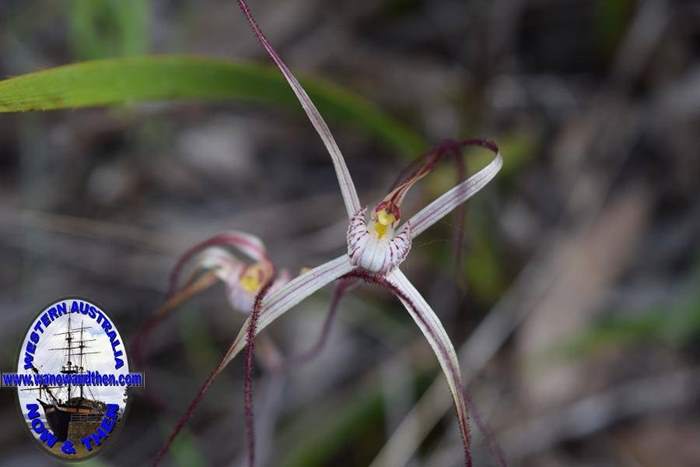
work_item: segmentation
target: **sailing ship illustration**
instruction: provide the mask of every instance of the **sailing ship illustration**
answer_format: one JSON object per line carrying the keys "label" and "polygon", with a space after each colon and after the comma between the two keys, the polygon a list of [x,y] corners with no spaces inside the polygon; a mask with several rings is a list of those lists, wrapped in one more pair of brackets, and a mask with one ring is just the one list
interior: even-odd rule
{"label": "sailing ship illustration", "polygon": [[[96,400],[89,387],[82,384],[76,385],[54,386],[43,385],[30,390],[39,390],[37,401],[41,404],[49,427],[59,441],[70,439],[75,441],[95,431],[102,421],[106,410],[106,403]],[[90,347],[86,344],[97,339],[85,339],[84,331],[91,328],[82,324],[76,329],[71,328],[71,317],[69,313],[67,331],[53,335],[64,335],[65,347],[48,349],[54,351],[64,351],[64,357],[60,372],[64,375],[77,375],[86,373],[85,362],[85,356],[91,354],[99,354],[99,351],[85,351]],[[38,369],[32,368],[36,374],[40,374]]]}

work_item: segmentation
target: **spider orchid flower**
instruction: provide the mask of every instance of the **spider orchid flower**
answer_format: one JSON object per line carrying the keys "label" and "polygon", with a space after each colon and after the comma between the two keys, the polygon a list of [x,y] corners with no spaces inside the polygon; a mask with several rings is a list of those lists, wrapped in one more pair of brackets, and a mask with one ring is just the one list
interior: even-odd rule
{"label": "spider orchid flower", "polygon": [[[250,314],[221,361],[204,384],[157,457],[158,462],[211,383],[242,350],[246,348],[246,431],[248,435],[249,466],[254,466],[254,441],[252,437],[252,391],[251,362],[255,337],[274,321],[303,300],[330,283],[341,279],[331,306],[331,317],[341,294],[358,279],[386,288],[399,299],[419,328],[433,350],[444,373],[454,401],[464,448],[465,466],[472,466],[468,416],[459,364],[454,347],[436,313],[399,268],[410,252],[412,240],[446,216],[489,183],[502,167],[502,158],[496,144],[483,140],[451,141],[425,155],[423,163],[405,177],[381,200],[371,210],[361,205],[351,176],[341,152],[326,123],[301,85],[265,37],[244,0],[237,1],[257,38],[287,81],[331,156],[348,219],[348,227],[346,236],[347,252],[290,280],[278,280],[259,241],[233,241],[255,263],[240,270],[240,265],[216,250],[209,252],[200,263],[200,267],[227,284],[232,304],[249,306]],[[459,183],[408,219],[403,221],[401,209],[406,194],[417,182],[428,174],[443,156],[460,151],[467,146],[481,146],[496,155],[491,162],[475,174]],[[215,237],[194,247],[183,259],[183,263],[207,248],[229,243],[225,238]],[[173,274],[172,289],[176,289],[177,278],[183,265],[179,263]],[[196,290],[199,284],[194,279],[189,286]]]}
{"label": "spider orchid flower", "polygon": [[[225,285],[228,301],[233,309],[245,315],[258,312],[261,299],[266,293],[277,290],[291,280],[286,269],[277,274],[261,240],[253,235],[238,231],[228,231],[214,236],[191,247],[178,260],[172,270],[169,282],[169,289],[165,303],[157,309],[151,318],[142,328],[136,339],[135,354],[139,362],[143,360],[143,343],[150,332],[176,307],[219,281]],[[244,392],[247,436],[252,444],[248,451],[253,453],[254,442],[252,388],[253,355],[259,358],[261,365],[267,370],[278,375],[293,365],[302,364],[314,358],[326,342],[334,316],[343,293],[353,286],[354,280],[348,279],[339,283],[319,338],[309,349],[298,355],[283,359],[274,341],[267,339],[261,342],[260,353],[256,352],[252,337],[246,353]],[[159,464],[186,422],[190,419],[193,411],[225,365],[225,357],[205,381],[185,412],[179,419],[165,444],[154,459],[154,465]],[[151,397],[157,405],[161,403],[157,398]],[[183,276],[188,278],[184,281],[180,280]]]}
{"label": "spider orchid flower", "polygon": [[[245,315],[258,308],[259,297],[268,291],[276,290],[289,281],[289,274],[284,269],[279,275],[267,254],[266,248],[260,239],[252,235],[238,231],[228,231],[214,236],[191,247],[177,261],[170,274],[169,287],[165,303],[159,307],[137,335],[135,349],[136,358],[142,361],[144,342],[154,327],[179,305],[219,281],[225,285],[228,302],[233,309]],[[191,416],[195,407],[204,396],[222,368],[220,362],[200,389],[184,414],[180,418],[165,444],[154,459],[153,465],[159,464],[179,432]],[[281,358],[275,343],[268,339],[263,342],[260,360],[265,369],[274,371],[279,369]],[[252,420],[252,371],[254,349],[252,345],[247,348],[245,389],[246,409],[246,420]],[[250,438],[252,436],[252,421],[248,425]],[[180,286],[182,276],[188,277]]]}
{"label": "spider orchid flower", "polygon": [[[194,276],[201,272],[200,281],[206,277],[214,277],[225,284],[228,301],[233,309],[246,315],[252,310],[255,298],[265,284],[273,279],[275,269],[262,242],[258,237],[239,231],[230,231],[219,234],[192,247],[179,259],[171,273],[169,291],[169,301],[198,282]],[[192,272],[186,286],[178,290],[178,285],[188,263],[193,263],[195,268]],[[278,288],[289,280],[289,274],[283,270],[274,280],[271,290]],[[241,259],[226,248],[230,248],[244,257]]]}
{"label": "spider orchid flower", "polygon": [[[228,302],[235,311],[247,315],[253,308],[255,298],[265,284],[274,279],[271,290],[279,288],[289,280],[289,274],[284,270],[275,277],[275,269],[261,240],[253,235],[239,231],[228,231],[216,235],[191,247],[179,259],[171,271],[166,301],[157,309],[143,327],[136,337],[135,355],[138,361],[143,358],[143,345],[153,328],[178,306],[218,282],[225,284]],[[187,279],[182,281],[184,275]]]}
{"label": "spider orchid flower", "polygon": [[439,197],[407,220],[403,221],[401,206],[406,194],[415,183],[429,173],[445,151],[438,151],[427,156],[427,162],[411,173],[369,211],[361,205],[352,178],[339,148],[326,123],[301,85],[271,45],[257,24],[246,2],[239,0],[239,5],[259,41],[286,79],[331,156],[348,218],[347,253],[305,272],[278,288],[258,294],[254,312],[246,321],[215,373],[220,372],[259,332],[300,302],[326,285],[340,278],[358,278],[387,288],[400,300],[431,346],[445,375],[454,400],[464,447],[465,465],[471,466],[469,422],[463,391],[460,368],[454,347],[438,317],[429,304],[399,268],[411,249],[411,241],[479,191],[495,177],[502,165],[502,158],[495,143],[481,140],[469,140],[452,143],[452,147],[480,146],[493,152],[495,157],[489,164]]}

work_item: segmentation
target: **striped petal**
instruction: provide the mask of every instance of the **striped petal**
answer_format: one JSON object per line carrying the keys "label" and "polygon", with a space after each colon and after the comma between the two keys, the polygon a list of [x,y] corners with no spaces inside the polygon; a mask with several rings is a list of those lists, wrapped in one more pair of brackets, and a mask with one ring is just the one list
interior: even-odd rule
{"label": "striped petal", "polygon": [[254,262],[269,261],[265,246],[258,237],[244,232],[232,230],[220,233],[191,247],[179,258],[170,275],[168,295],[172,295],[177,289],[179,280],[183,270],[192,259],[197,258],[193,263],[199,268],[202,261],[217,266],[229,263],[233,266],[237,261],[235,257],[221,247],[231,247]]}
{"label": "striped petal", "polygon": [[[270,291],[263,300],[259,318],[255,327],[257,336],[262,330],[297,304],[326,285],[351,271],[353,267],[345,254],[333,260],[329,261],[298,276],[278,289]],[[236,355],[245,347],[247,331],[250,324],[250,317],[244,324],[216,371],[218,375]]]}
{"label": "striped petal", "polygon": [[395,269],[385,277],[400,292],[405,296],[399,298],[430,344],[441,366],[454,400],[457,415],[465,452],[465,465],[471,467],[469,420],[463,389],[462,379],[459,364],[455,350],[446,332],[439,319],[431,307],[403,273],[399,269]]}
{"label": "striped petal", "polygon": [[[168,295],[166,302],[156,311],[155,315],[163,317],[173,309],[214,284],[217,280],[226,284],[229,300],[235,310],[249,310],[250,308],[241,308],[230,298],[233,294],[231,290],[231,284],[235,283],[240,275],[246,269],[246,264],[228,251],[219,247],[210,247],[195,256],[186,267],[181,264],[174,276],[174,281],[171,285],[171,291]],[[189,277],[181,288],[178,283],[179,276]]]}
{"label": "striped petal", "polygon": [[256,22],[247,3],[243,0],[238,0],[239,5],[258,40],[284,76],[300,103],[303,109],[322,140],[332,159],[347,212],[349,218],[361,209],[356,190],[342,154],[327,124],[306,92],[291,71],[273,48]]}
{"label": "striped petal", "polygon": [[487,148],[495,154],[494,158],[488,165],[472,176],[454,187],[435,200],[416,214],[408,221],[411,226],[412,239],[419,235],[448,214],[454,209],[479,191],[489,183],[501,169],[503,162],[502,157],[495,144],[479,140],[474,140],[472,145],[477,145]]}

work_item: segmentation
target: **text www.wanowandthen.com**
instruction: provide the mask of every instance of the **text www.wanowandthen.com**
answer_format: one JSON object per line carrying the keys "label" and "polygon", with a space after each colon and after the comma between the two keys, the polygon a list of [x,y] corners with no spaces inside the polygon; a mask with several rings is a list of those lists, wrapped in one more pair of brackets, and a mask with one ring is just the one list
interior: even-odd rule
{"label": "text www.wanowandthen.com", "polygon": [[77,385],[102,387],[109,386],[134,387],[143,387],[144,383],[143,373],[112,374],[112,373],[103,374],[97,371],[88,371],[84,373],[73,374],[53,373],[32,374],[16,373],[2,373],[1,381],[2,387],[32,387],[79,386]]}

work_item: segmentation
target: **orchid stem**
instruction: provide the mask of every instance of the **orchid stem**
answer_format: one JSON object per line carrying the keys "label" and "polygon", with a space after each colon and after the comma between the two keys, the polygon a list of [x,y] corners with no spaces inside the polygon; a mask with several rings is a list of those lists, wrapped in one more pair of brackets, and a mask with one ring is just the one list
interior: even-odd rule
{"label": "orchid stem", "polygon": [[262,300],[270,289],[275,280],[276,272],[273,272],[272,277],[265,283],[257,294],[250,317],[250,324],[247,331],[246,342],[245,365],[244,394],[244,408],[246,432],[248,452],[248,463],[249,467],[255,467],[255,443],[254,420],[253,387],[253,359],[255,347],[255,338],[257,327],[257,323],[262,306]]}
{"label": "orchid stem", "polygon": [[[254,466],[254,449],[255,445],[254,432],[252,390],[253,392],[252,379],[252,358],[254,351],[254,337],[255,327],[261,308],[262,300],[273,284],[275,275],[266,282],[256,296],[251,316],[251,325],[249,329],[247,344],[245,369],[246,375],[244,389],[246,428],[248,438],[248,453],[250,466]],[[174,440],[191,417],[195,409],[227,362],[225,354],[220,362],[215,367],[190,403],[185,413],[181,416],[166,442],[155,457],[152,466],[157,467],[169,450]],[[154,318],[161,318],[163,315],[158,315]]]}
{"label": "orchid stem", "polygon": [[202,399],[218,374],[218,370],[222,364],[221,361],[214,369],[200,388],[194,399],[190,403],[185,413],[181,416],[166,442],[157,454],[153,462],[153,467],[157,467],[171,447],[173,442],[186,423],[191,417],[196,407]]}

